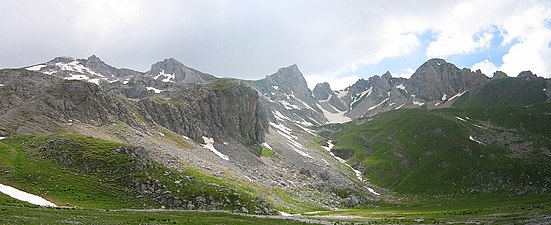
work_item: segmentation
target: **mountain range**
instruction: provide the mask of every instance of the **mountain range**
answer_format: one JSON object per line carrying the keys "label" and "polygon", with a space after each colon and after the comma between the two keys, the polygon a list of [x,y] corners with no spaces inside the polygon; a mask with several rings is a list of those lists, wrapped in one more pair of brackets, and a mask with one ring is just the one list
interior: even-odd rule
{"label": "mountain range", "polygon": [[[94,55],[86,59],[59,57],[47,62],[22,68],[0,70],[0,137],[6,137],[0,144],[5,156],[19,154],[29,158],[25,165],[34,165],[32,160],[47,160],[40,170],[71,171],[80,176],[97,178],[143,201],[125,203],[125,207],[137,208],[162,207],[190,209],[226,209],[249,213],[272,214],[276,211],[296,212],[355,207],[367,207],[388,202],[396,202],[408,196],[451,197],[490,194],[517,195],[550,193],[551,170],[545,168],[551,158],[551,108],[551,81],[526,71],[513,78],[499,71],[490,78],[479,70],[461,69],[442,59],[431,59],[421,65],[409,79],[392,77],[389,72],[359,80],[343,90],[332,90],[329,83],[319,83],[311,91],[297,65],[286,66],[260,80],[244,80],[218,77],[189,67],[172,58],[155,63],[145,72],[110,66]],[[122,200],[91,203],[47,187],[29,185],[22,177],[30,175],[26,169],[0,160],[0,168],[7,172],[0,175],[0,182],[22,187],[61,203],[105,208]],[[128,166],[140,172],[119,180],[113,174],[128,171],[128,167],[118,167],[114,163]],[[112,161],[113,151],[126,156]],[[70,178],[84,183],[92,181],[77,177]],[[107,188],[92,193],[114,192]],[[75,187],[77,191],[88,192],[80,187]],[[102,151],[95,152],[97,145]]]}

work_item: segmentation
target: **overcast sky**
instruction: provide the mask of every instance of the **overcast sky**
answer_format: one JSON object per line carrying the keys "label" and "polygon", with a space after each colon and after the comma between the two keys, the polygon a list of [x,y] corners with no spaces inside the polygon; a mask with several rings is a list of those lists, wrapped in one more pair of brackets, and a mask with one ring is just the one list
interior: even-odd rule
{"label": "overcast sky", "polygon": [[145,71],[155,62],[172,57],[191,67],[221,77],[235,77],[247,79],[260,79],[282,67],[297,63],[312,88],[317,82],[329,81],[333,89],[342,89],[359,79],[389,71],[395,76],[409,77],[419,65],[428,59],[436,57],[445,59],[460,67],[477,68],[491,76],[495,70],[501,70],[514,77],[522,70],[530,70],[541,76],[551,77],[551,0],[459,0],[400,1],[394,0],[375,1],[317,0],[200,0],[194,1],[148,0],[0,0],[0,67],[21,67],[47,61],[57,56],[68,56],[83,58],[95,54],[111,65]]}

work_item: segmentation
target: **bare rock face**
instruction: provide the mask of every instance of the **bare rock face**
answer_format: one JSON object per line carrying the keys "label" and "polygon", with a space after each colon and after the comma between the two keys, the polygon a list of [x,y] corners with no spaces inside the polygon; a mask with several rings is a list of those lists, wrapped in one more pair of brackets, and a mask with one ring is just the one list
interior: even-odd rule
{"label": "bare rock face", "polygon": [[523,71],[516,77],[522,79],[523,79],[527,81],[532,81],[537,79],[537,76],[530,71]]}
{"label": "bare rock face", "polygon": [[478,70],[473,72],[469,69],[460,69],[442,59],[431,59],[418,68],[409,80],[410,92],[415,95],[428,101],[438,100],[444,98],[444,95],[451,96],[463,91],[476,89],[485,85],[490,80]]}
{"label": "bare rock face", "polygon": [[119,69],[111,66],[102,61],[100,58],[95,55],[91,55],[88,59],[84,60],[81,60],[83,65],[87,68],[97,73],[107,76],[121,78],[126,78],[136,76],[142,73],[140,73],[140,72],[124,68]]}
{"label": "bare rock face", "polygon": [[156,63],[152,65],[150,70],[144,74],[145,76],[167,83],[174,83],[178,84],[185,83],[195,83],[202,84],[214,79],[216,78],[211,75],[193,69],[186,66],[180,62],[173,58],[170,58]]}
{"label": "bare rock face", "polygon": [[348,110],[348,105],[339,98],[338,97],[336,93],[332,91],[330,86],[329,83],[325,82],[316,85],[313,91],[314,97],[317,101],[319,101],[321,106],[323,107],[325,103],[330,105],[332,106],[325,110],[331,111],[331,107],[338,109],[340,111],[344,111]]}
{"label": "bare rock face", "polygon": [[494,72],[492,79],[501,79],[509,77],[507,75],[507,74],[501,71],[498,71]]}
{"label": "bare rock face", "polygon": [[152,100],[148,98],[144,98],[138,102],[138,106],[142,109],[157,123],[177,133],[185,135],[199,142],[203,142],[201,136],[215,137],[218,139],[224,139],[233,138],[245,145],[257,144],[263,141],[267,126],[267,118],[259,103],[259,97],[256,91],[248,85],[239,81],[223,81],[228,83],[222,88],[215,85],[191,85],[177,94],[169,100]]}

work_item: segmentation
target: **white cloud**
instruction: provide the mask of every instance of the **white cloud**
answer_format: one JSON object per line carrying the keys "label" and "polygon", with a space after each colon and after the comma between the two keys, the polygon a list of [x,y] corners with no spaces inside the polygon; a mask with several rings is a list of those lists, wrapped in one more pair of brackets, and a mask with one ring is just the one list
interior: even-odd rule
{"label": "white cloud", "polygon": [[484,73],[486,76],[491,77],[493,76],[494,72],[498,70],[497,66],[493,65],[495,64],[487,60],[484,60],[484,61],[474,64],[471,68],[473,69],[471,70],[476,70],[480,69],[482,73]]}
{"label": "white cloud", "polygon": [[[544,61],[549,58],[548,47],[543,45],[549,40],[546,32],[537,32],[542,26],[533,26],[532,20],[540,20],[551,12],[551,2],[547,0],[519,1],[515,0],[463,0],[445,1],[429,0],[421,2],[392,0],[378,1],[351,0],[344,3],[330,0],[302,1],[285,0],[273,1],[214,1],[192,0],[185,1],[163,0],[154,1],[136,0],[64,1],[60,0],[38,1],[0,1],[0,6],[11,9],[0,14],[0,27],[7,35],[0,36],[0,67],[32,65],[62,54],[81,58],[95,53],[110,64],[143,70],[147,70],[152,63],[164,58],[173,57],[192,67],[220,76],[228,76],[251,79],[256,79],[272,73],[280,67],[297,63],[306,75],[326,77],[334,79],[352,74],[364,76],[371,74],[350,73],[347,65],[374,65],[387,58],[422,52],[418,57],[465,55],[487,48],[496,30],[503,31],[510,43],[516,43],[504,60],[503,68],[513,71],[532,66],[537,73],[549,73],[551,69]],[[428,31],[436,35],[425,40]],[[388,70],[397,69],[388,64]],[[540,9],[528,12],[532,8]],[[419,49],[427,45],[428,49]],[[405,65],[415,67],[419,65]]]}
{"label": "white cloud", "polygon": [[410,78],[412,74],[416,71],[410,67],[408,67],[406,68],[401,71],[397,73],[392,73],[393,77]]}
{"label": "white cloud", "polygon": [[485,73],[485,71],[491,71],[500,70],[506,73],[510,76],[517,76],[521,71],[530,70],[540,76],[551,77],[551,64],[548,62],[551,57],[551,28],[548,24],[551,18],[550,7],[546,7],[541,5],[537,5],[524,10],[519,10],[509,17],[505,19],[499,28],[504,37],[503,46],[507,44],[514,43],[506,54],[502,58],[503,64],[498,66],[486,60],[473,65],[473,69],[480,69]]}
{"label": "white cloud", "polygon": [[344,76],[340,77],[329,76],[317,75],[306,75],[305,78],[307,82],[310,89],[314,88],[316,84],[326,82],[330,84],[332,90],[341,90],[355,83],[359,78],[357,75]]}
{"label": "white cloud", "polygon": [[492,31],[483,31],[479,34],[474,34],[457,32],[451,32],[445,31],[437,35],[437,41],[431,42],[427,48],[426,55],[431,58],[434,57],[444,57],[454,55],[461,55],[475,52],[477,50],[489,47],[491,41],[493,37]]}

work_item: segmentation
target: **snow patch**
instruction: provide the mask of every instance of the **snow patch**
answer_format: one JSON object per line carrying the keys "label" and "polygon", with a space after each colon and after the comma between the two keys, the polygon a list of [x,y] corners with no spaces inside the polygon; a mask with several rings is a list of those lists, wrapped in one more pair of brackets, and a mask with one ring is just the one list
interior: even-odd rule
{"label": "snow patch", "polygon": [[26,69],[30,71],[39,71],[43,68],[47,66],[43,64],[39,65],[33,66],[26,68]]}
{"label": "snow patch", "polygon": [[415,101],[414,99],[413,103],[414,105],[421,106],[425,104],[424,102]]}
{"label": "snow patch", "polygon": [[441,104],[441,102],[436,102],[438,103],[435,103],[434,107],[435,105],[435,107]]}
{"label": "snow patch", "polygon": [[71,76],[69,77],[64,77],[65,80],[89,80],[89,77],[85,75],[77,75],[71,74]]}
{"label": "snow patch", "polygon": [[405,104],[405,103],[401,105],[395,108],[395,109],[399,109],[403,107]]}
{"label": "snow patch", "polygon": [[345,97],[347,94],[348,96],[348,90],[338,90],[340,91],[335,91],[337,94],[337,96],[339,99]]}
{"label": "snow patch", "polygon": [[273,150],[272,148],[268,143],[264,142],[263,144],[262,142],[262,146],[268,149]]}
{"label": "snow patch", "polygon": [[56,205],[50,202],[39,196],[34,195],[17,189],[6,185],[0,184],[0,192],[1,192],[13,198],[30,203],[36,205],[50,207],[56,207]]}
{"label": "snow patch", "polygon": [[388,98],[386,98],[386,99],[382,101],[376,105],[369,108],[368,110],[372,110],[378,107],[390,99]]}
{"label": "snow patch", "polygon": [[455,95],[448,99],[448,101],[451,101],[455,99],[460,97],[468,91],[468,90],[461,92]]}
{"label": "snow patch", "polygon": [[378,196],[381,195],[375,191],[371,188],[367,188],[368,191]]}
{"label": "snow patch", "polygon": [[300,107],[296,105],[292,104],[287,101],[283,100],[279,100],[278,102],[282,104],[287,110],[298,109],[300,109]]}
{"label": "snow patch", "polygon": [[62,70],[69,71],[77,72],[83,74],[87,73],[99,77],[106,77],[82,65],[79,61],[75,60],[73,61],[69,63],[64,63],[60,62],[55,64],[57,66]]}
{"label": "snow patch", "polygon": [[448,94],[447,96],[445,92],[443,96],[442,94],[442,101],[446,101],[447,98],[448,100]]}
{"label": "snow patch", "polygon": [[6,138],[7,137],[1,137],[0,135],[0,140],[2,140]]}
{"label": "snow patch", "polygon": [[475,139],[474,138],[473,136],[469,136],[469,139],[479,144],[485,145],[484,144],[483,142],[482,144],[482,142]]}
{"label": "snow patch", "polygon": [[372,93],[373,87],[370,87],[369,89],[363,92],[358,96],[360,97],[354,98],[354,99],[350,104],[350,106],[354,105],[357,102],[363,98],[364,96],[369,97]]}
{"label": "snow patch", "polygon": [[126,79],[121,83],[126,84],[128,84],[129,80],[130,79]]}
{"label": "snow patch", "polygon": [[455,118],[464,122],[468,122],[466,120],[460,117],[456,116],[455,117]]}
{"label": "snow patch", "polygon": [[340,111],[336,109],[337,113],[333,113],[326,110],[318,104],[317,106],[321,109],[324,116],[328,121],[328,124],[335,123],[343,123],[351,121],[352,119],[346,116],[345,115],[346,112],[344,111]]}
{"label": "snow patch", "polygon": [[169,74],[165,73],[163,69],[162,68],[158,75],[153,78],[156,80],[160,77],[164,77],[163,81],[162,79],[161,81],[167,83],[165,82],[170,82],[175,83],[174,78],[175,80],[175,74]]}
{"label": "snow patch", "polygon": [[360,171],[355,169],[347,163],[345,162],[347,161],[335,155],[331,150],[335,145],[329,140],[327,143],[327,146],[323,146],[322,144],[322,148],[323,148],[329,152],[331,156],[332,156],[340,162],[344,164],[348,167],[353,170],[358,180],[363,181],[362,175]]}
{"label": "snow patch", "polygon": [[214,140],[213,138],[209,138],[204,136],[202,136],[202,138],[206,144],[202,145],[203,147],[208,149],[224,160],[229,160],[229,157],[223,154],[216,149],[215,150],[213,143],[214,145]]}
{"label": "snow patch", "polygon": [[157,89],[153,87],[147,87],[145,88],[149,91],[153,90],[151,91],[154,91],[154,93],[158,93],[156,94],[163,92],[163,90]]}
{"label": "snow patch", "polygon": [[279,86],[272,86],[275,90],[279,90]]}
{"label": "snow patch", "polygon": [[399,84],[401,85],[396,86],[396,88],[403,90],[407,93],[408,93],[406,89],[405,90],[405,85],[403,84]]}
{"label": "snow patch", "polygon": [[6,86],[4,84],[0,84],[0,87]]}
{"label": "snow patch", "polygon": [[303,145],[296,141],[295,140],[299,138],[291,134],[292,130],[286,127],[285,125],[281,124],[276,124],[270,121],[269,125],[270,125],[275,128],[276,128],[276,132],[286,138],[294,151],[303,156],[308,158],[313,159],[310,155],[300,149],[304,149]]}
{"label": "snow patch", "polygon": [[275,110],[271,112],[273,113],[273,114],[276,119],[281,121],[286,120],[290,120],[290,119],[279,112],[280,111]]}

